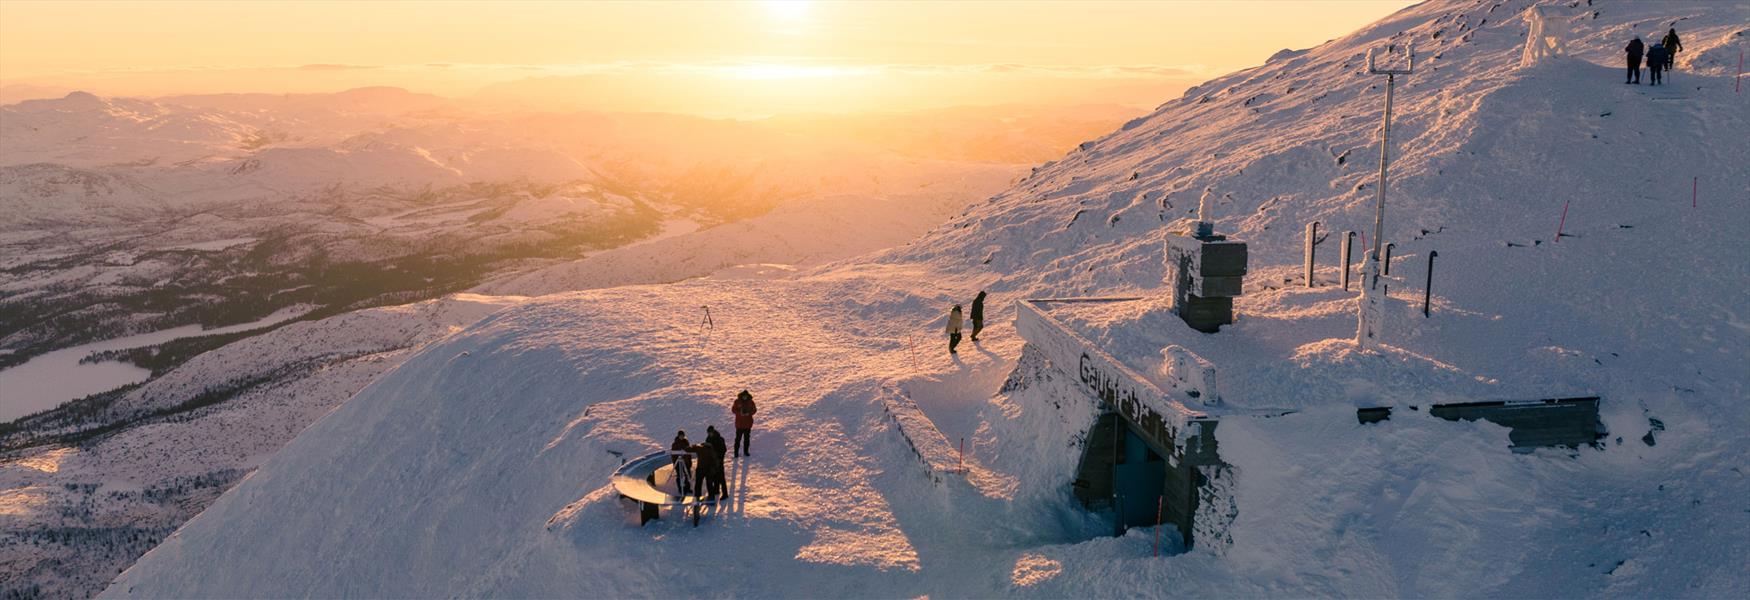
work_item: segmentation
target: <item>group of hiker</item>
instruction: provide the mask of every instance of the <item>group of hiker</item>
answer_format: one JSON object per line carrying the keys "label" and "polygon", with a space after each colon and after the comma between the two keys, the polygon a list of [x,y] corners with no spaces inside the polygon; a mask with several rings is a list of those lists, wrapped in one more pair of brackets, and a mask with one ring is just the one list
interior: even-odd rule
{"label": "group of hiker", "polygon": [[1680,38],[1673,27],[1661,40],[1655,41],[1651,47],[1646,47],[1638,36],[1631,40],[1625,48],[1627,55],[1627,77],[1624,84],[1640,84],[1640,71],[1644,57],[1649,75],[1649,85],[1662,85],[1664,72],[1674,69],[1676,55],[1682,48]]}
{"label": "group of hiker", "polygon": [[[949,314],[946,328],[946,332],[949,340],[949,353],[958,354],[956,349],[962,338],[964,319],[961,305],[955,304]],[[971,311],[972,329],[970,333],[971,341],[978,342],[978,335],[983,330],[984,314],[984,303],[987,293],[981,290],[972,303]]]}
{"label": "group of hiker", "polygon": [[750,446],[754,415],[758,409],[749,390],[742,390],[731,404],[731,412],[734,417],[735,439],[732,447],[713,426],[708,426],[705,441],[696,445],[688,439],[684,430],[678,431],[671,445],[670,452],[671,461],[675,466],[677,487],[681,495],[694,495],[704,501],[715,501],[729,496],[724,463],[726,456],[751,456]]}

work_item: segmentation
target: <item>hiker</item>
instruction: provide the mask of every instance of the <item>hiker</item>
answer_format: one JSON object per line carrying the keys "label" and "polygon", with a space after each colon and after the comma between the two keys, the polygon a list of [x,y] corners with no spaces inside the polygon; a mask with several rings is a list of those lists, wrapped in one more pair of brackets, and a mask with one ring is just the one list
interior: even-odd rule
{"label": "hiker", "polygon": [[698,466],[694,473],[694,482],[693,489],[696,496],[701,500],[711,500],[722,496],[722,490],[719,483],[723,480],[722,473],[721,455],[717,454],[715,449],[710,443],[700,443],[692,446],[690,450],[699,457]]}
{"label": "hiker", "polygon": [[723,466],[723,462],[728,452],[728,443],[713,426],[708,426],[706,442],[714,451],[716,459],[713,471],[716,477],[716,484],[720,498],[726,496],[728,492],[725,470]]}
{"label": "hiker", "polygon": [[736,432],[732,449],[733,455],[751,456],[750,447],[751,429],[753,425],[753,416],[757,411],[757,407],[750,392],[744,389],[738,395],[731,408]]}
{"label": "hiker", "polygon": [[1665,48],[1666,56],[1666,71],[1674,70],[1675,56],[1682,48],[1679,36],[1672,27],[1664,37],[1662,41]]}
{"label": "hiker", "polygon": [[1666,66],[1667,57],[1666,49],[1661,42],[1655,42],[1649,49],[1646,55],[1649,77],[1649,85],[1662,85],[1662,73]]}
{"label": "hiker", "polygon": [[946,332],[949,338],[949,350],[952,355],[957,353],[956,347],[961,340],[963,325],[962,309],[961,305],[955,304],[951,310],[946,327]]}
{"label": "hiker", "polygon": [[1640,84],[1640,67],[1644,49],[1644,45],[1637,35],[1625,48],[1627,55],[1627,80],[1625,80],[1625,85],[1631,83],[1636,84]]}
{"label": "hiker", "polygon": [[676,452],[683,453],[689,452],[692,446],[685,433],[683,429],[676,434],[671,446],[671,464],[675,464],[677,487],[681,495],[686,495],[689,491],[688,486],[690,482],[684,477],[678,477],[685,472],[695,472],[691,456],[684,454],[675,454]]}
{"label": "hiker", "polygon": [[986,296],[986,292],[981,290],[976,297],[972,304],[971,310],[972,328],[970,336],[970,340],[974,342],[978,342],[978,336],[983,328],[984,314],[984,303]]}

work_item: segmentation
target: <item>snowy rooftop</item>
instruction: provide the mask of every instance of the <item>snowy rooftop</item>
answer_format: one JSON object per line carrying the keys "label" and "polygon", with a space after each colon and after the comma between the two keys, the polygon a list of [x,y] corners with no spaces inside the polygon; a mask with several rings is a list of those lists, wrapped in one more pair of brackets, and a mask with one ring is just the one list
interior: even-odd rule
{"label": "snowy rooftop", "polygon": [[[1234,412],[1296,410],[1312,406],[1386,406],[1490,400],[1516,400],[1579,394],[1585,390],[1535,385],[1514,386],[1486,376],[1468,375],[1466,369],[1391,346],[1376,354],[1358,351],[1354,341],[1356,293],[1330,287],[1315,289],[1288,287],[1240,297],[1236,303],[1236,322],[1211,335],[1195,331],[1181,321],[1163,299],[1060,302],[1047,300],[1033,303],[1160,387],[1167,387],[1163,349],[1175,344],[1214,364],[1217,373],[1215,385],[1223,404],[1216,406],[1194,405],[1194,409],[1217,415]],[[1420,312],[1419,299],[1392,298],[1387,304],[1388,331],[1401,334],[1430,325]]]}

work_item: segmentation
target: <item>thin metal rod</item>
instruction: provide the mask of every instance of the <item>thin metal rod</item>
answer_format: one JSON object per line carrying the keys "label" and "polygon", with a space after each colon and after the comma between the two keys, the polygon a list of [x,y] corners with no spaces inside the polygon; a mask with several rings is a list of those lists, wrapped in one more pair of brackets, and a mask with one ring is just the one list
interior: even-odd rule
{"label": "thin metal rod", "polygon": [[1395,74],[1388,74],[1387,95],[1381,133],[1381,143],[1380,164],[1376,195],[1376,214],[1373,250],[1376,256],[1380,256],[1380,243],[1383,238],[1383,226],[1385,195],[1388,179],[1389,147],[1389,137],[1393,105],[1395,82]]}
{"label": "thin metal rod", "polygon": [[1340,250],[1340,261],[1341,265],[1340,284],[1344,290],[1348,290],[1351,279],[1352,248],[1356,232],[1350,231],[1345,231],[1343,238],[1343,245]]}
{"label": "thin metal rod", "polygon": [[1438,255],[1438,251],[1430,251],[1428,259],[1428,263],[1424,293],[1424,305],[1423,310],[1425,318],[1430,316],[1430,308],[1432,271],[1434,260]]}
{"label": "thin metal rod", "polygon": [[1392,251],[1395,245],[1394,243],[1388,243],[1385,245],[1384,258],[1382,265],[1384,275],[1390,275],[1391,255]]}

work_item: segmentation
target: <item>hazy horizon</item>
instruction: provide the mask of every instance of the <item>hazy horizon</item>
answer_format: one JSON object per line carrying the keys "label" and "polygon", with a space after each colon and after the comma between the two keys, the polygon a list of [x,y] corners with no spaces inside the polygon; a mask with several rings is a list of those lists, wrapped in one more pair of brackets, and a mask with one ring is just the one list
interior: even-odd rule
{"label": "hazy horizon", "polygon": [[789,114],[893,113],[961,106],[1108,104],[1148,109],[1213,76],[1260,63],[1276,51],[1309,47],[1411,4],[1400,0],[1325,3],[1261,2],[1118,3],[1097,8],[1075,3],[1035,3],[995,10],[981,3],[740,2],[704,3],[448,3],[435,5],[308,3],[55,3],[23,1],[0,2],[0,101],[56,97],[77,89],[103,96],[155,97],[226,93],[328,93],[381,85],[457,99],[528,109],[673,113],[742,118]]}

